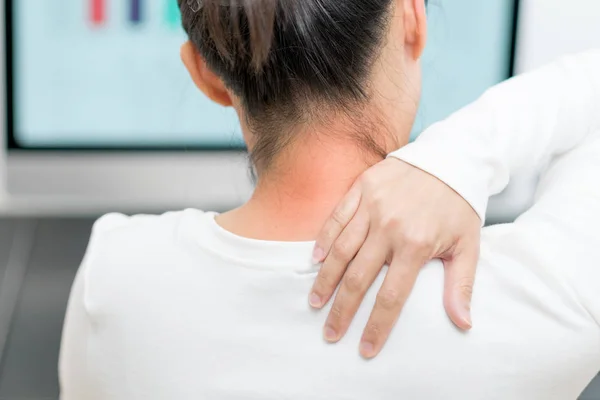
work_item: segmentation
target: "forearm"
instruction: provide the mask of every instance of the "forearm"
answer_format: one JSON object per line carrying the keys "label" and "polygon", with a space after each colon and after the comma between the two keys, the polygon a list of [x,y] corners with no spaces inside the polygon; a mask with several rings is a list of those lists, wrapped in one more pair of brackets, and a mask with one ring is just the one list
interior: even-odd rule
{"label": "forearm", "polygon": [[504,189],[513,175],[542,169],[552,157],[573,148],[591,132],[600,127],[600,50],[568,57],[541,69],[512,79],[489,90],[479,100],[425,131],[417,141],[396,152],[391,154],[437,177],[453,188],[471,204],[482,218],[485,214],[488,198]]}

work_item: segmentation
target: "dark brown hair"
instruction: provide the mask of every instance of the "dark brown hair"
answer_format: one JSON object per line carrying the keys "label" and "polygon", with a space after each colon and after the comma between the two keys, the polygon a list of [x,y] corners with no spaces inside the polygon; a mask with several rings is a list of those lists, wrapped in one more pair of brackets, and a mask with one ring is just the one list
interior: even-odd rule
{"label": "dark brown hair", "polygon": [[[354,106],[369,99],[367,79],[382,43],[388,22],[393,0],[178,0],[182,15],[183,25],[191,41],[206,61],[208,65],[241,100],[250,126],[256,138],[251,154],[257,168],[266,167],[283,147],[293,139],[293,127],[307,119],[324,118],[324,110],[344,113],[348,116],[356,111]],[[371,146],[376,142],[366,137],[360,141]]]}

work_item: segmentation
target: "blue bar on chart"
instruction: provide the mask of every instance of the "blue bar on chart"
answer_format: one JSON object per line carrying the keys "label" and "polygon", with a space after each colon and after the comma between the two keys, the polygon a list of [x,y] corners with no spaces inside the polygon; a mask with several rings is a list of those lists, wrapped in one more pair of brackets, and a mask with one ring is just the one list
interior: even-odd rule
{"label": "blue bar on chart", "polygon": [[130,21],[135,24],[142,22],[142,11],[143,13],[142,6],[142,1],[144,0],[130,0]]}

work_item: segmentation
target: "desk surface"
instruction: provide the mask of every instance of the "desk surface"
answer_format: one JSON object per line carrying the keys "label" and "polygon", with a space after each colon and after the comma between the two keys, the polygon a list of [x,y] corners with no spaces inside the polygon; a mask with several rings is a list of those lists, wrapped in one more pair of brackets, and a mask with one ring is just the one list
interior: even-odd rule
{"label": "desk surface", "polygon": [[[70,288],[79,264],[84,254],[93,220],[88,218],[66,218],[36,219],[0,219],[0,400],[53,400],[58,398],[57,364],[62,326]],[[583,395],[580,400],[600,400],[600,378]]]}

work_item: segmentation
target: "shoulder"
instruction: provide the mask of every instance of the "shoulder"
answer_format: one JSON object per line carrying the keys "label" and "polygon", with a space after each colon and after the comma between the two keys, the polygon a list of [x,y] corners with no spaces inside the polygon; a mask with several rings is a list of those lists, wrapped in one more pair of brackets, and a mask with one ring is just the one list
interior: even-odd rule
{"label": "shoulder", "polygon": [[190,209],[185,211],[170,212],[160,215],[149,215],[143,214],[131,216],[115,213],[105,215],[97,220],[93,226],[88,251],[92,251],[96,248],[102,248],[108,245],[115,246],[135,247],[137,245],[149,244],[158,241],[166,241],[175,239],[179,237],[181,229],[191,220],[198,220],[207,214],[202,211]]}
{"label": "shoulder", "polygon": [[120,307],[131,302],[132,297],[142,298],[157,285],[181,266],[190,264],[190,249],[193,244],[194,233],[208,214],[198,210],[186,210],[177,212],[171,212],[161,215],[145,215],[127,216],[120,214],[109,214],[102,217],[94,224],[90,240],[80,272],[85,283],[86,298],[89,304],[116,312]]}
{"label": "shoulder", "polygon": [[208,214],[198,210],[184,210],[186,211],[171,212],[160,215],[142,215],[128,216],[121,214],[108,214],[97,220],[93,227],[85,258],[83,267],[88,270],[88,274],[124,273],[124,271],[134,272],[139,267],[149,267],[153,265],[164,265],[177,256],[192,238],[193,227],[201,226],[204,217]]}
{"label": "shoulder", "polygon": [[149,234],[160,232],[164,232],[164,229],[170,230],[176,229],[182,219],[191,214],[202,215],[205,213],[199,210],[186,210],[184,211],[170,212],[159,215],[155,215],[141,214],[132,216],[116,213],[107,214],[98,219],[94,224],[92,231],[92,239],[98,237],[104,237],[108,235],[117,235],[137,233],[144,231]]}

